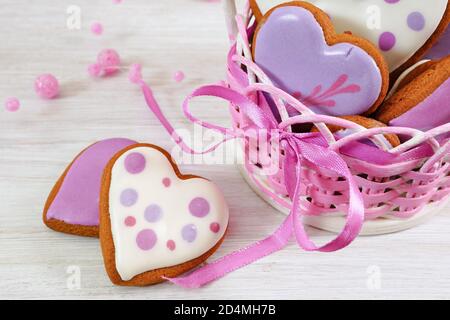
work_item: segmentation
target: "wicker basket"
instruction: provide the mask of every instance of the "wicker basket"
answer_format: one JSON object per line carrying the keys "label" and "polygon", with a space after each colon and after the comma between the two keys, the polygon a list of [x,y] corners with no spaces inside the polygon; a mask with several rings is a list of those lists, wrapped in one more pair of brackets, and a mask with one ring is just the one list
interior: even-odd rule
{"label": "wicker basket", "polygon": [[[432,154],[423,159],[407,160],[390,164],[374,164],[344,155],[341,157],[346,161],[363,196],[365,208],[365,222],[362,232],[363,236],[393,232],[410,228],[425,221],[443,209],[448,208],[450,191],[450,143],[449,139],[436,139],[437,135],[447,134],[450,128],[449,124],[425,133],[413,129],[395,128],[368,130],[346,121],[345,126],[355,129],[355,133],[337,141],[327,127],[330,117],[321,118],[308,111],[303,113],[306,123],[308,119],[323,119],[319,122],[314,122],[333,150],[338,151],[350,143],[366,138],[372,138],[376,144],[384,133],[395,133],[411,135],[411,139],[395,149],[383,150],[395,155],[402,154],[426,143],[431,148]],[[319,228],[334,232],[341,230],[345,222],[345,214],[348,208],[348,186],[339,176],[320,168],[304,165],[302,175],[302,211],[306,223]],[[232,46],[229,56],[228,69],[228,85],[237,92],[244,93],[263,108],[267,108],[261,87],[271,87],[270,81],[256,65],[252,64],[248,38],[254,30],[251,10],[247,4],[243,15],[237,15],[234,0],[226,0],[225,8]],[[288,213],[292,205],[285,188],[282,166],[284,161],[278,161],[281,170],[272,175],[261,175],[258,165],[241,167],[242,173],[253,189],[264,199],[282,212]],[[246,127],[246,117],[242,115],[238,106],[232,105],[230,109],[234,130]],[[287,119],[287,113],[283,107],[286,101],[278,101],[282,118]],[[382,141],[378,143],[379,149],[383,148]],[[285,156],[282,149],[279,158]]]}

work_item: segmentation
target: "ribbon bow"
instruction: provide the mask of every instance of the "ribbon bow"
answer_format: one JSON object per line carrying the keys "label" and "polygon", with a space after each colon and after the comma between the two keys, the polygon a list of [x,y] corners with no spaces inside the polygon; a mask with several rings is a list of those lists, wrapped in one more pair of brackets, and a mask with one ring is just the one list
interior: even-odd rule
{"label": "ribbon bow", "polygon": [[[198,288],[235,270],[282,249],[286,246],[294,234],[298,245],[305,250],[309,251],[332,252],[348,246],[360,233],[364,219],[364,208],[363,199],[346,163],[339,154],[329,149],[325,142],[319,138],[311,138],[311,134],[297,134],[289,132],[282,124],[278,124],[270,115],[245,96],[229,88],[217,85],[205,86],[194,91],[183,103],[183,112],[190,121],[223,134],[225,139],[206,150],[198,152],[190,148],[177,133],[162,112],[149,87],[142,80],[140,84],[148,106],[171,136],[184,152],[192,154],[205,154],[213,151],[226,141],[238,138],[248,139],[245,128],[235,131],[202,121],[194,116],[189,110],[189,103],[192,98],[203,96],[212,96],[222,98],[239,107],[250,123],[249,127],[259,130],[275,130],[279,136],[279,142],[285,152],[283,167],[286,186],[289,195],[292,201],[292,207],[289,215],[272,235],[247,247],[232,253],[185,276],[166,280],[186,288]],[[345,227],[335,239],[322,246],[317,246],[308,236],[301,219],[301,168],[306,164],[329,170],[346,179],[349,187],[349,204]]]}

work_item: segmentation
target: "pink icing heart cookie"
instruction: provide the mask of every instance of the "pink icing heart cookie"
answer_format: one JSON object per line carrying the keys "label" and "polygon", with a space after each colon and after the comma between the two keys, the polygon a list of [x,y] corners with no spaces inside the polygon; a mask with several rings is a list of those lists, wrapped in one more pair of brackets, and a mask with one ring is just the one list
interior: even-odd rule
{"label": "pink icing heart cookie", "polygon": [[213,183],[201,177],[181,174],[177,166],[166,151],[156,146],[148,144],[138,144],[129,147],[117,154],[109,163],[104,173],[100,204],[100,239],[106,270],[113,284],[128,286],[146,286],[164,281],[164,277],[175,277],[199,265],[215,252],[223,240],[228,224],[229,213],[227,205],[221,192]]}
{"label": "pink icing heart cookie", "polygon": [[[367,40],[347,34],[336,34],[330,20],[326,14],[316,7],[308,3],[297,1],[284,4],[274,8],[267,13],[260,23],[256,31],[252,47],[254,60],[270,78],[276,86],[296,97],[316,113],[336,116],[366,114],[373,113],[382,102],[388,90],[389,84],[389,73],[387,65],[379,51]],[[291,116],[297,113],[290,111]]]}
{"label": "pink icing heart cookie", "polygon": [[105,167],[114,154],[127,147],[137,143],[136,141],[120,138],[102,140],[95,143],[84,150],[77,156],[67,168],[58,180],[51,191],[45,206],[43,214],[43,220],[46,225],[53,230],[65,233],[83,236],[98,237],[99,227],[99,197],[101,186],[101,180],[103,173]]}
{"label": "pink icing heart cookie", "polygon": [[417,75],[414,79],[409,79],[398,86],[399,89],[392,94],[382,106],[377,114],[377,119],[391,126],[406,127],[427,131],[450,122],[450,109],[447,104],[450,100],[450,55],[438,61],[434,61],[423,64],[424,68],[419,67],[419,72],[410,71],[410,74]]}
{"label": "pink icing heart cookie", "polygon": [[430,50],[426,53],[425,58],[428,59],[440,59],[450,54],[450,27],[448,27],[445,31],[442,36],[440,36],[438,40]]}

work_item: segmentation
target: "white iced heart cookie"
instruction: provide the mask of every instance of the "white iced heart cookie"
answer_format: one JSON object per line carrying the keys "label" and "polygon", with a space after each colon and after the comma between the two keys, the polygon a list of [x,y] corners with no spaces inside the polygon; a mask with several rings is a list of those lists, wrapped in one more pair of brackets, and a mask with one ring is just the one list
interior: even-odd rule
{"label": "white iced heart cookie", "polygon": [[[405,64],[410,65],[419,59],[445,29],[448,23],[449,16],[448,0],[337,0],[309,0],[308,2],[314,4],[329,15],[338,33],[351,32],[357,36],[363,37],[375,44],[381,51],[387,60],[391,73]],[[251,6],[258,22],[271,8],[288,1],[278,0],[250,0]]]}
{"label": "white iced heart cookie", "polygon": [[229,215],[227,205],[221,192],[212,182],[200,177],[181,174],[177,166],[166,151],[154,145],[138,144],[123,150],[112,159],[104,172],[100,204],[100,237],[106,270],[113,283],[121,285],[144,286],[164,281],[163,277],[175,277],[191,269],[205,261],[220,245],[227,229]]}

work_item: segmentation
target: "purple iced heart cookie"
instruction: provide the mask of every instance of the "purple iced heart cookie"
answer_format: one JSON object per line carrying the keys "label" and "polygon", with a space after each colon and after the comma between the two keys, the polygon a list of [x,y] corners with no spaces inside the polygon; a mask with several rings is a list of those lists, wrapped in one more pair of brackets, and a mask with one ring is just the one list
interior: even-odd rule
{"label": "purple iced heart cookie", "polygon": [[50,228],[56,231],[83,236],[89,236],[93,237],[98,236],[99,216],[99,196],[103,171],[108,162],[116,153],[129,146],[138,143],[128,139],[116,138],[100,141],[95,143],[84,150],[76,157],[57,182],[51,192],[46,203],[43,216],[44,223]]}
{"label": "purple iced heart cookie", "polygon": [[[374,112],[383,100],[387,92],[389,71],[386,63],[381,55],[374,46],[365,40],[348,34],[336,35],[328,16],[318,8],[308,3],[299,2],[295,4],[288,4],[277,7],[268,13],[260,24],[256,32],[253,44],[253,52],[255,61],[266,73],[277,87],[281,88],[301,101],[316,113],[336,116],[366,114]],[[290,116],[294,115],[296,111],[290,110]]]}
{"label": "purple iced heart cookie", "polygon": [[428,59],[439,59],[448,56],[450,53],[450,27],[447,27],[446,31],[444,33],[439,39],[437,43],[428,51],[425,57]]}
{"label": "purple iced heart cookie", "polygon": [[450,99],[450,55],[445,58],[425,64],[425,70],[419,70],[418,75],[414,75],[415,69],[405,74],[410,75],[414,78],[398,89],[388,98],[379,110],[377,114],[377,119],[382,122],[390,126],[414,128],[423,131],[427,131],[440,126],[450,123],[450,109],[447,104]]}

